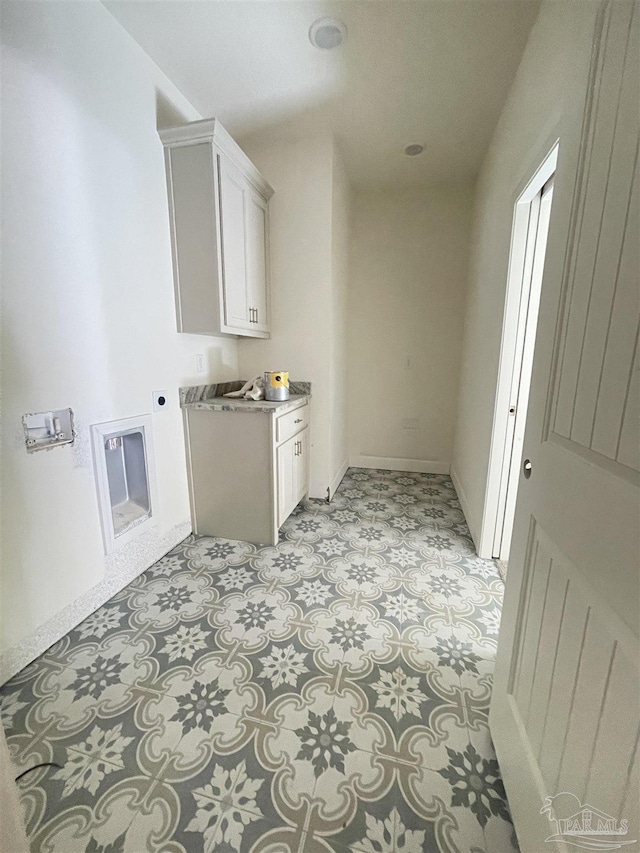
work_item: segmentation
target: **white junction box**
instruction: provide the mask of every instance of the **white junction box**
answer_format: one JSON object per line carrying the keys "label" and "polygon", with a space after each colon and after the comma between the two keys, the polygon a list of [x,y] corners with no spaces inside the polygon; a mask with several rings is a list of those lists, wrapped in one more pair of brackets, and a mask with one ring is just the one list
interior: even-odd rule
{"label": "white junction box", "polygon": [[24,414],[22,419],[25,436],[26,450],[32,452],[43,449],[49,449],[57,446],[72,444],[74,440],[73,415],[71,408]]}

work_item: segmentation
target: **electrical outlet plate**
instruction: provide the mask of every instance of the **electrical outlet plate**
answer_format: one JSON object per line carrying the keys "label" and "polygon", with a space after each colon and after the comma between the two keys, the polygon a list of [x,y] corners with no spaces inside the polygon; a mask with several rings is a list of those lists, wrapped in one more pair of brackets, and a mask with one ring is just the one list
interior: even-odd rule
{"label": "electrical outlet plate", "polygon": [[156,412],[162,411],[164,409],[168,408],[169,404],[169,399],[168,392],[165,390],[153,392],[153,411]]}
{"label": "electrical outlet plate", "polygon": [[205,358],[204,354],[196,354],[196,371],[199,373],[205,373]]}

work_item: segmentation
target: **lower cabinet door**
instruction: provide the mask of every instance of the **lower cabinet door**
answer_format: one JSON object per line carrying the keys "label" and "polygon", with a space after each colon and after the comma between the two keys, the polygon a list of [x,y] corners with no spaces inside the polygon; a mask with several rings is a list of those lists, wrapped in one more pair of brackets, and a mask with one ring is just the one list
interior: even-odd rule
{"label": "lower cabinet door", "polygon": [[278,486],[277,490],[278,502],[278,526],[279,528],[308,491],[308,427],[301,431],[277,448],[277,470]]}
{"label": "lower cabinet door", "polygon": [[277,472],[278,528],[285,521],[296,505],[296,493],[297,459],[296,455],[297,447],[297,437],[293,437],[277,448]]}
{"label": "lower cabinet door", "polygon": [[299,503],[308,491],[308,468],[309,454],[308,439],[309,431],[306,427],[303,431],[296,436],[298,444],[297,451],[294,457],[295,473],[295,496],[296,494],[295,506]]}

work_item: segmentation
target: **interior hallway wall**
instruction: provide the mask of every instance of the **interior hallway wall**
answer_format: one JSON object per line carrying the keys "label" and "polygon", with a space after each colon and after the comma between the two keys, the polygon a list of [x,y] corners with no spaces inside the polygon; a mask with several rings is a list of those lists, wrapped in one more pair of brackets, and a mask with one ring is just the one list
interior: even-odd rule
{"label": "interior hallway wall", "polygon": [[481,170],[477,186],[457,423],[452,466],[452,474],[475,544],[479,544],[483,519],[499,361],[513,213],[519,186],[531,176],[559,136],[562,150],[564,116],[572,112],[565,107],[581,97],[591,49],[591,37],[597,4],[591,0],[549,0],[543,4],[529,38],[522,60]]}
{"label": "interior hallway wall", "polygon": [[331,283],[331,350],[330,373],[331,404],[330,433],[330,494],[333,495],[348,467],[348,372],[347,368],[348,352],[348,288],[349,284],[352,194],[340,153],[334,142],[332,180],[331,260],[332,264]]}
{"label": "interior hallway wall", "polygon": [[243,149],[276,191],[270,202],[271,295],[272,317],[270,340],[246,339],[239,341],[238,354],[241,377],[248,378],[268,370],[288,370],[291,378],[312,381],[310,437],[311,441],[310,496],[325,500],[337,479],[345,456],[342,424],[346,423],[345,394],[339,371],[344,369],[333,361],[342,353],[345,277],[347,251],[345,230],[348,222],[349,188],[332,136],[327,135],[314,138],[265,142],[258,137],[240,141]]}
{"label": "interior hallway wall", "polygon": [[[0,632],[0,681],[4,681],[191,532],[182,422],[177,387],[207,380],[195,372],[195,353],[206,354],[210,375],[223,379],[237,377],[237,342],[176,333],[167,201],[162,147],[156,131],[156,101],[160,91],[188,121],[201,117],[97,0],[78,3],[3,2],[2,181],[2,411],[2,548]],[[90,443],[89,425],[151,412],[153,390],[169,390],[169,409],[152,415],[158,492],[155,528],[107,560],[104,555]],[[76,446],[26,454],[21,414],[69,406],[74,410],[78,435]]]}
{"label": "interior hallway wall", "polygon": [[360,191],[355,195],[348,313],[349,347],[349,451],[351,465],[439,473],[449,472],[455,416],[472,204],[472,187],[441,187],[419,191]]}

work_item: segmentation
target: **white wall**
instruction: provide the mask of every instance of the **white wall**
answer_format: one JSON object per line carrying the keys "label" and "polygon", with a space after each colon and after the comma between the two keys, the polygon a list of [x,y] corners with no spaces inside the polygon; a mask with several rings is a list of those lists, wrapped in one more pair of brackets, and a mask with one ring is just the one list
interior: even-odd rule
{"label": "white wall", "polygon": [[[212,378],[237,377],[237,343],[176,334],[166,194],[162,147],[156,132],[156,90],[163,92],[189,120],[200,117],[99,2],[77,3],[3,3],[2,198],[3,369],[2,380],[2,466],[3,470],[0,681],[12,674],[185,536],[190,529],[182,424],[177,398],[178,385],[204,381],[203,374],[195,375],[195,353],[206,353]],[[108,561],[104,557],[89,440],[89,424],[150,412],[153,389],[169,389],[171,408],[153,417],[159,501],[156,530]],[[79,434],[76,446],[26,455],[22,433],[22,413],[72,406]]]}
{"label": "white wall", "polygon": [[276,191],[270,202],[272,319],[270,340],[240,340],[238,347],[240,375],[247,378],[269,370],[288,370],[292,379],[312,381],[310,495],[324,499],[337,476],[345,453],[341,426],[347,415],[341,409],[344,392],[342,386],[334,381],[336,370],[332,365],[334,357],[342,357],[340,302],[344,291],[346,240],[343,229],[347,219],[348,187],[331,137],[263,142],[258,138],[242,141],[243,149]]}
{"label": "white wall", "polygon": [[550,0],[542,6],[479,176],[476,196],[460,390],[452,472],[474,540],[478,545],[485,508],[485,497],[507,277],[513,210],[518,192],[547,154],[554,139],[559,136],[562,150],[563,124],[567,105],[581,95],[584,77],[587,72],[595,7],[592,1]]}
{"label": "white wall", "polygon": [[[354,203],[348,323],[349,331],[349,444],[351,465],[433,472],[449,472],[455,414],[472,199],[472,188],[436,188],[423,191],[369,191],[356,193]],[[417,429],[402,428],[402,419],[418,419]]]}

